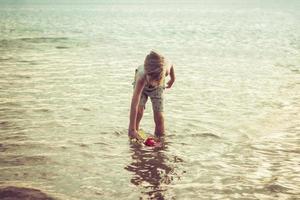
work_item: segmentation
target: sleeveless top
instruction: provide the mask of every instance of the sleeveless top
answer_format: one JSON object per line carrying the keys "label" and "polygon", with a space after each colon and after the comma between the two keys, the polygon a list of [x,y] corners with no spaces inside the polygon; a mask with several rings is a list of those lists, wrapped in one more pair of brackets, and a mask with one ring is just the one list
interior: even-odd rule
{"label": "sleeveless top", "polygon": [[[154,86],[150,85],[150,84],[147,80],[146,78],[146,83],[145,88],[148,89],[154,89],[161,86],[164,88],[165,86],[165,78],[168,74],[169,76],[170,70],[170,65],[169,67],[165,66],[167,67],[165,76],[163,78],[162,84],[157,86]],[[143,77],[145,74],[144,70],[144,66],[142,65],[140,65],[135,71],[135,75],[133,85],[135,86],[137,78],[139,77]]]}

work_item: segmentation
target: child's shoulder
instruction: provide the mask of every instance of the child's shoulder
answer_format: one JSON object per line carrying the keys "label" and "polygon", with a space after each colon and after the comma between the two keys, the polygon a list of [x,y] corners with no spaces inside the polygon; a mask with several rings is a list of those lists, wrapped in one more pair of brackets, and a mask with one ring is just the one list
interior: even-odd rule
{"label": "child's shoulder", "polygon": [[144,67],[145,66],[141,65],[136,68],[135,77],[135,82],[144,82],[146,80],[146,76],[144,71]]}
{"label": "child's shoulder", "polygon": [[145,74],[144,67],[145,66],[141,65],[137,67],[139,68],[136,69],[136,75],[139,77],[144,77]]}

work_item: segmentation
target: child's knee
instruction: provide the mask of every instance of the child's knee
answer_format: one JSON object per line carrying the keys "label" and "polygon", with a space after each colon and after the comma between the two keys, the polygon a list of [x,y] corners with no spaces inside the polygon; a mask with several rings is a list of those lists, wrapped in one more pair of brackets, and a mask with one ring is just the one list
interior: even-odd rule
{"label": "child's knee", "polygon": [[154,120],[156,124],[160,124],[164,123],[164,117],[163,112],[155,112],[154,115]]}

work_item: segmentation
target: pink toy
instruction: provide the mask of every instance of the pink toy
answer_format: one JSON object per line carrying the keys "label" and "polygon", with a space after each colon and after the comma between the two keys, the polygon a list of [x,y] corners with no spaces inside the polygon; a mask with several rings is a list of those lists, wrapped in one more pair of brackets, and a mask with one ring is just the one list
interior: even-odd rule
{"label": "pink toy", "polygon": [[150,137],[148,137],[144,143],[146,146],[155,146],[157,142],[156,142],[154,138]]}

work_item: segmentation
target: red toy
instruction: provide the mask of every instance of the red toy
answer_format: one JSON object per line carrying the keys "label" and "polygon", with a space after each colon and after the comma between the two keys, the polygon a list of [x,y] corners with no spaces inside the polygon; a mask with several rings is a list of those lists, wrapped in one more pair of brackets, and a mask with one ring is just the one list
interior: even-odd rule
{"label": "red toy", "polygon": [[150,137],[149,137],[145,140],[144,144],[147,146],[155,146],[157,142],[156,142],[154,138]]}

